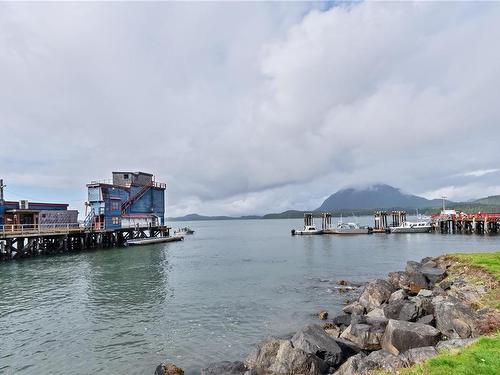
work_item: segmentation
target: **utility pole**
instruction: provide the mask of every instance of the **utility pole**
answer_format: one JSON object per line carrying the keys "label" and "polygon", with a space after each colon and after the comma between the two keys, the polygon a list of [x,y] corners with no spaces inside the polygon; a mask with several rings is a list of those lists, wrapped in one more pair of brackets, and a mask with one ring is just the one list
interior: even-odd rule
{"label": "utility pole", "polygon": [[6,186],[5,184],[4,186],[3,179],[0,179],[0,204],[3,204],[4,202],[4,189]]}
{"label": "utility pole", "polygon": [[443,206],[443,213],[445,210],[445,199],[448,197],[445,196],[440,197],[442,198]]}

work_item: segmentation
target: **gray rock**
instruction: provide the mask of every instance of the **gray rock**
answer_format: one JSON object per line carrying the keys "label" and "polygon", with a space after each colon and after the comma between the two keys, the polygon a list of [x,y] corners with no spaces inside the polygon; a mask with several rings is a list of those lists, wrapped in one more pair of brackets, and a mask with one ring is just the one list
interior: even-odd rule
{"label": "gray rock", "polygon": [[465,338],[474,337],[479,334],[476,324],[476,313],[468,306],[455,299],[448,298],[447,299],[436,297],[432,301],[434,308],[434,314],[436,322],[436,328],[440,330],[442,334],[449,338]]}
{"label": "gray rock", "polygon": [[328,312],[324,310],[323,310],[318,313],[318,318],[321,320],[326,320],[328,317]]}
{"label": "gray rock", "polygon": [[428,359],[438,355],[438,351],[432,346],[423,347],[415,348],[410,349],[399,355],[405,358],[410,366],[416,364],[422,363]]}
{"label": "gray rock", "polygon": [[420,273],[420,272],[422,268],[422,264],[418,262],[414,261],[408,261],[406,266],[405,271],[408,273]]}
{"label": "gray rock", "polygon": [[363,361],[363,368],[369,368],[372,370],[378,369],[390,372],[396,372],[400,369],[408,366],[408,363],[405,357],[393,355],[393,354],[384,350],[381,350],[370,353]]}
{"label": "gray rock", "polygon": [[345,362],[339,368],[335,373],[335,375],[364,375],[368,373],[368,371],[363,372],[363,361],[366,355],[362,353],[357,354],[351,357]]}
{"label": "gray rock", "polygon": [[406,299],[407,296],[405,291],[402,289],[400,289],[392,293],[388,301],[388,303],[390,303]]}
{"label": "gray rock", "polygon": [[466,339],[455,338],[455,339],[446,340],[438,342],[437,346],[436,344],[436,349],[441,350],[457,348],[466,346],[471,344],[477,340],[472,338]]}
{"label": "gray rock", "polygon": [[338,367],[343,360],[345,356],[340,347],[334,339],[326,334],[326,332],[318,325],[312,324],[306,326],[300,330],[292,337],[291,341],[294,348],[300,349],[307,353],[313,354],[322,359],[327,364],[332,367]]}
{"label": "gray rock", "polygon": [[416,321],[418,323],[430,325],[434,325],[435,321],[434,316],[431,314],[427,315],[426,315],[420,318]]}
{"label": "gray rock", "polygon": [[383,350],[379,350],[371,353],[367,356],[359,354],[349,358],[339,369],[334,375],[368,375],[373,374],[375,370],[383,370],[391,372],[395,372],[402,368],[407,367],[408,363],[405,357],[397,356]]}
{"label": "gray rock", "polygon": [[376,308],[366,314],[369,317],[374,317],[383,318],[385,317],[384,312],[385,311],[381,308]]}
{"label": "gray rock", "polygon": [[356,314],[361,315],[365,313],[365,307],[358,302],[356,301],[346,306],[341,310],[344,312],[350,314]]}
{"label": "gray rock", "polygon": [[328,367],[321,359],[312,354],[307,353],[300,349],[294,348],[291,342],[287,340],[272,340],[258,344],[254,351],[247,357],[246,362],[247,367],[257,374],[290,374],[319,375],[327,371]]}
{"label": "gray rock", "polygon": [[367,284],[363,292],[359,298],[359,303],[366,308],[367,312],[371,310],[378,307],[384,303],[388,301],[391,295],[396,289],[393,285],[386,281],[378,279],[374,281]]}
{"label": "gray rock", "polygon": [[433,286],[437,283],[443,280],[446,276],[446,271],[442,269],[438,268],[422,267],[421,272],[426,278],[431,286]]}
{"label": "gray rock", "polygon": [[440,288],[444,290],[445,291],[449,289],[453,284],[453,282],[449,280],[445,280],[440,283],[439,284]]}
{"label": "gray rock", "polygon": [[433,292],[431,290],[425,289],[421,289],[417,295],[417,296],[422,297],[431,297],[433,296]]}
{"label": "gray rock", "polygon": [[[334,316],[332,320],[333,323],[338,326],[342,327],[346,327],[351,324],[351,314],[339,314],[335,316]],[[363,310],[364,312],[364,307]]]}
{"label": "gray rock", "polygon": [[233,362],[225,361],[220,361],[222,362],[217,362],[209,364],[206,368],[201,368],[201,375],[231,375],[246,374],[247,369],[244,363],[237,361]]}
{"label": "gray rock", "polygon": [[439,341],[441,335],[439,331],[433,327],[425,324],[416,323],[394,320],[390,319],[388,323],[382,339],[382,348],[396,355],[409,349],[418,347],[433,346]]}
{"label": "gray rock", "polygon": [[340,337],[349,340],[354,343],[362,349],[367,350],[377,350],[381,348],[381,341],[384,334],[386,323],[387,325],[387,319],[380,319],[368,317],[363,317],[363,320],[359,323],[352,324],[342,333]]}
{"label": "gray rock", "polygon": [[423,315],[420,307],[418,303],[412,301],[404,300],[400,300],[384,306],[384,314],[386,318],[391,319],[409,321],[413,322]]}
{"label": "gray rock", "polygon": [[428,284],[427,280],[423,274],[419,272],[399,272],[395,272],[389,273],[388,282],[392,285],[398,288],[405,290],[408,294],[415,295],[422,289],[428,289]]}

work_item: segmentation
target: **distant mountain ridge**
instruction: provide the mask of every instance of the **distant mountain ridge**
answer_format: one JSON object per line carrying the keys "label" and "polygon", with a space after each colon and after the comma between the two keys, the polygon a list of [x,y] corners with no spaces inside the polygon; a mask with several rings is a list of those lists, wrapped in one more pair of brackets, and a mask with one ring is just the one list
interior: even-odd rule
{"label": "distant mountain ridge", "polygon": [[328,197],[316,211],[332,211],[342,209],[362,209],[407,208],[412,209],[438,207],[443,203],[440,199],[435,199],[431,200],[415,195],[403,193],[400,189],[384,184],[377,184],[364,189],[349,188],[340,190]]}
{"label": "distant mountain ridge", "polygon": [[[377,184],[370,187],[362,189],[350,188],[340,190],[329,196],[315,212],[331,212],[336,215],[349,215],[353,213],[357,215],[371,215],[375,209],[422,209],[421,213],[429,214],[438,211],[442,204],[442,199],[427,199],[423,197],[405,193],[399,189],[386,184]],[[271,219],[284,219],[301,218],[305,212],[311,212],[311,210],[304,211],[300,210],[289,210],[279,213],[270,213],[262,216],[256,215],[252,215],[236,217],[224,216],[206,216],[195,214],[191,214],[180,217],[171,217],[167,220],[174,221],[228,220]],[[446,201],[446,207],[452,209],[468,212],[500,212],[500,195],[496,195],[478,199],[467,202],[456,202]]]}

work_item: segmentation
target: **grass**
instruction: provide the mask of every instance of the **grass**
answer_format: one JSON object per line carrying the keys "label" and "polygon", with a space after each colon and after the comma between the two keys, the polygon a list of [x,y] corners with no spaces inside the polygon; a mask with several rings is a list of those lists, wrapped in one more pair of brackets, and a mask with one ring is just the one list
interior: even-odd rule
{"label": "grass", "polygon": [[456,259],[461,264],[482,269],[487,272],[493,276],[498,280],[500,280],[500,252],[493,252],[489,253],[482,253],[464,254],[460,253],[450,254],[449,256]]}
{"label": "grass", "polygon": [[449,350],[442,353],[438,356],[430,359],[422,364],[401,370],[398,374],[405,375],[495,375],[500,374],[500,335],[488,337],[482,337],[471,345],[460,349]]}
{"label": "grass", "polygon": [[452,262],[450,279],[460,276],[465,277],[469,283],[484,285],[490,290],[487,294],[483,296],[477,308],[488,307],[500,309],[500,252],[491,252],[489,253],[455,253],[446,255],[440,258]]}

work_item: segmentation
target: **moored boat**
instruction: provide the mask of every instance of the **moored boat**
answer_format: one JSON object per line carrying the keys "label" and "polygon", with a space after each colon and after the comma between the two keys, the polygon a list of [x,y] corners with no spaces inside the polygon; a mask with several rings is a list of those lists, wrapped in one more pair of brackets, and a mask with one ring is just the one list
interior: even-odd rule
{"label": "moored boat", "polygon": [[414,222],[408,221],[406,221],[401,224],[402,225],[391,227],[390,228],[391,233],[427,233],[431,231],[432,227],[429,221],[418,221]]}
{"label": "moored boat", "polygon": [[318,235],[323,234],[323,230],[321,230],[317,229],[315,225],[306,225],[302,230],[298,230],[292,229],[291,232],[292,235]]}
{"label": "moored boat", "polygon": [[366,234],[370,233],[371,228],[367,227],[362,227],[357,223],[351,223],[353,222],[345,223],[341,221],[340,221],[335,228],[330,228],[323,231],[326,234]]}
{"label": "moored boat", "polygon": [[177,236],[181,236],[190,235],[194,234],[195,231],[192,229],[188,227],[182,227],[184,228],[179,228],[174,231],[174,234]]}

